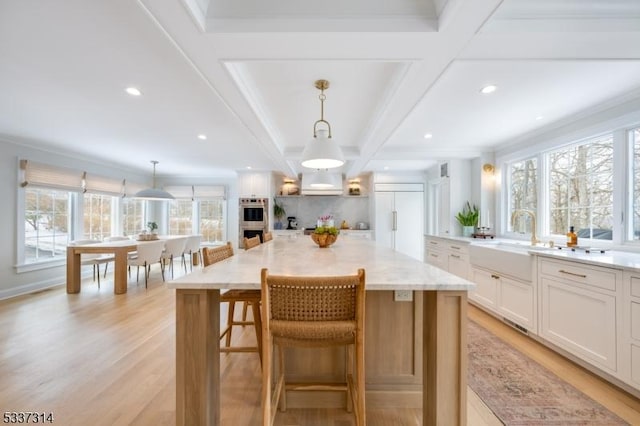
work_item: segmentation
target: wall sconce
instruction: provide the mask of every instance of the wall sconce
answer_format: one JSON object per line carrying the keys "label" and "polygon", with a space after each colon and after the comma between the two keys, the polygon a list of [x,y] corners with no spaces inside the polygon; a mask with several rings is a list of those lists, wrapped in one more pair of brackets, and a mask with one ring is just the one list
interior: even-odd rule
{"label": "wall sconce", "polygon": [[360,195],[360,183],[359,179],[353,179],[349,181],[349,186],[348,191],[349,195]]}
{"label": "wall sconce", "polygon": [[483,171],[486,173],[493,174],[495,170],[495,166],[489,163],[485,163],[482,167]]}

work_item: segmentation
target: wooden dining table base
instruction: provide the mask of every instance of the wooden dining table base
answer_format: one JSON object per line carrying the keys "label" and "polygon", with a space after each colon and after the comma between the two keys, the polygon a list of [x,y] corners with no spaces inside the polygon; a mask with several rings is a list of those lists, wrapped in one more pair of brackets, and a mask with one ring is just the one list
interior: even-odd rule
{"label": "wooden dining table base", "polygon": [[81,253],[114,254],[114,294],[123,294],[127,292],[128,274],[127,276],[128,257],[128,253],[135,251],[138,246],[134,243],[121,243],[108,245],[104,243],[100,244],[73,246],[67,246],[67,260],[66,264],[67,272],[67,294],[79,293],[81,289]]}

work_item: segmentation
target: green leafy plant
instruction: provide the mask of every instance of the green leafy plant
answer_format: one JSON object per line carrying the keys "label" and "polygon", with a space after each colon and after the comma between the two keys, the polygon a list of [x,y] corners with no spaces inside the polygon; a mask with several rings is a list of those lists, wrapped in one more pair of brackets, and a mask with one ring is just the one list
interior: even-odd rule
{"label": "green leafy plant", "polygon": [[151,233],[152,232],[154,231],[159,228],[156,222],[151,222],[151,221],[147,223],[147,227]]}
{"label": "green leafy plant", "polygon": [[278,204],[277,200],[274,198],[273,212],[275,217],[279,220],[281,220],[286,214],[286,212],[282,204]]}
{"label": "green leafy plant", "polygon": [[339,229],[334,226],[328,227],[330,226],[319,226],[321,227],[316,227],[314,231],[315,234],[323,234],[338,235],[339,233]]}
{"label": "green leafy plant", "polygon": [[476,205],[471,206],[468,200],[462,211],[457,213],[456,218],[462,226],[476,226],[478,221],[479,214],[479,210]]}

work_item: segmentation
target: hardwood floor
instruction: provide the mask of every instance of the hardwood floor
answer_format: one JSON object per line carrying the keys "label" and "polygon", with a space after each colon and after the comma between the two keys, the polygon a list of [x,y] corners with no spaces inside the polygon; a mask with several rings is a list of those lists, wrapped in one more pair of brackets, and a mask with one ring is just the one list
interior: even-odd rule
{"label": "hardwood floor", "polygon": [[[163,286],[159,270],[154,268],[146,291],[143,280],[136,285],[134,272],[126,295],[113,295],[113,281],[103,280],[100,291],[90,279],[83,280],[81,294],[67,295],[63,286],[49,290],[0,302],[0,408],[4,411],[52,412],[57,425],[112,425],[116,424],[171,425],[175,423],[175,293]],[[632,424],[640,424],[640,402],[611,386],[478,310],[471,307],[469,316],[581,389]],[[222,408],[222,425],[256,425],[260,423],[260,367],[256,353],[235,353],[221,355]],[[352,415],[340,409],[292,409],[277,415],[277,425],[326,425],[341,426],[354,424]],[[421,410],[377,408],[370,405],[367,410],[368,425],[421,425]],[[468,396],[468,424],[481,426],[501,424],[470,390]],[[234,334],[234,340],[252,342],[255,337],[251,328]]]}

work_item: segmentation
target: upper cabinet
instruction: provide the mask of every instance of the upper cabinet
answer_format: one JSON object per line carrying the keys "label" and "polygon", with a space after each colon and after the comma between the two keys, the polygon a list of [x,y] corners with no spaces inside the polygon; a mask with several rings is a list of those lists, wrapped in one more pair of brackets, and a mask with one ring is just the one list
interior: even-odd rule
{"label": "upper cabinet", "polygon": [[238,182],[239,197],[266,198],[270,198],[272,195],[272,174],[269,172],[244,172],[239,173]]}

